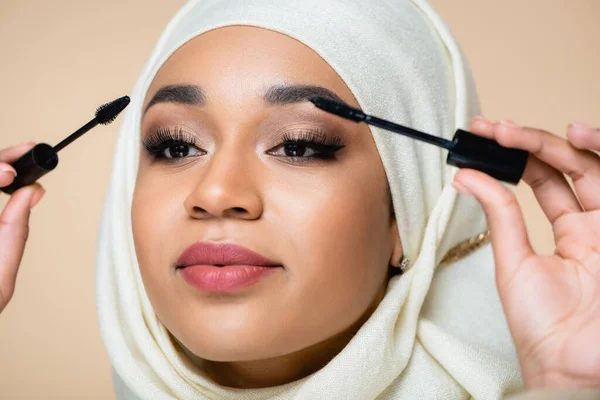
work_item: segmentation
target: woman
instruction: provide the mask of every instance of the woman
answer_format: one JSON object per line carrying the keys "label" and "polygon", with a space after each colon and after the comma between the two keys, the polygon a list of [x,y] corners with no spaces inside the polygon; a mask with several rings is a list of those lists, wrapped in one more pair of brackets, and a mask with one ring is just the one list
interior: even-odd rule
{"label": "woman", "polygon": [[[423,1],[358,2],[296,2],[216,0],[190,2],[176,15],[159,41],[134,90],[117,147],[111,188],[107,198],[98,255],[98,301],[101,331],[115,370],[115,386],[119,398],[247,399],[270,398],[498,398],[521,388],[585,389],[600,386],[597,337],[600,328],[598,260],[594,258],[598,225],[596,178],[600,163],[592,150],[600,148],[593,129],[570,127],[568,142],[543,131],[474,118],[478,104],[471,76],[455,41],[439,17]],[[373,114],[447,137],[470,122],[472,131],[532,153],[523,179],[531,185],[555,230],[558,254],[549,258],[535,255],[528,243],[522,218],[512,193],[497,181],[474,171],[456,172],[445,165],[443,151],[364,125],[342,120],[314,108],[306,99],[316,94],[335,98]],[[15,193],[3,213],[6,226],[2,243],[17,243],[5,262],[4,299],[10,298],[22,248],[28,210],[40,197],[40,189],[28,188]],[[478,240],[478,250],[453,252],[464,240]],[[491,230],[492,246],[485,245],[486,215]],[[562,173],[574,178],[576,198]],[[26,150],[19,147],[6,157],[7,161]]]}

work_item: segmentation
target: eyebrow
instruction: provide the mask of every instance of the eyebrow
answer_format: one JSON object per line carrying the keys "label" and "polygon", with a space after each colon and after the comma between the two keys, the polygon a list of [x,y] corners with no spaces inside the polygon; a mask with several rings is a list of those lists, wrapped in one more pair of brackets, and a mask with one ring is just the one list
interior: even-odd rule
{"label": "eyebrow", "polygon": [[153,106],[160,103],[172,103],[192,105],[204,105],[206,101],[206,97],[203,90],[199,86],[191,85],[170,85],[160,88],[152,98],[144,110],[144,114]]}
{"label": "eyebrow", "polygon": [[313,85],[293,84],[295,85],[277,85],[269,88],[263,97],[266,103],[272,105],[285,105],[298,103],[307,101],[312,97],[321,96],[347,104],[339,96],[332,91],[324,87]]}
{"label": "eyebrow", "polygon": [[[280,106],[300,103],[308,100],[312,97],[318,96],[328,98],[346,104],[348,104],[332,91],[322,86],[301,84],[293,84],[289,85],[279,85],[271,86],[266,92],[263,97],[264,101],[270,105]],[[202,106],[206,104],[207,97],[204,91],[200,86],[192,85],[170,85],[160,88],[152,98],[144,110],[143,115],[147,112],[150,107],[160,103],[171,103]]]}

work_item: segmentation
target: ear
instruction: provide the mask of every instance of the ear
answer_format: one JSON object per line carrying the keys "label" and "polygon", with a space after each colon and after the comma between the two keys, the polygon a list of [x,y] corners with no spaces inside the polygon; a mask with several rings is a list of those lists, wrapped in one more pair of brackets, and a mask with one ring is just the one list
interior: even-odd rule
{"label": "ear", "polygon": [[393,248],[389,262],[388,261],[389,265],[396,267],[400,267],[400,263],[404,254],[403,249],[402,242],[400,236],[396,220],[395,217],[390,227],[390,231],[391,239],[393,242]]}

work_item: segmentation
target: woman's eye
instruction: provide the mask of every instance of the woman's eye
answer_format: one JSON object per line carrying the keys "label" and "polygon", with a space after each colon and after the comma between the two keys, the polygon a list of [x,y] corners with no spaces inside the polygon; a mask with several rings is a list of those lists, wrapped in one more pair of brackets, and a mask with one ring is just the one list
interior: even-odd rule
{"label": "woman's eye", "polygon": [[280,155],[290,157],[312,157],[319,153],[305,144],[299,143],[284,143],[280,148],[284,154],[279,154],[275,153],[272,155]]}
{"label": "woman's eye", "polygon": [[164,149],[161,155],[167,159],[171,159],[182,158],[190,156],[195,156],[199,154],[198,150],[187,144],[179,143],[181,144],[174,144]]}
{"label": "woman's eye", "polygon": [[318,160],[332,160],[336,159],[336,153],[344,147],[340,138],[336,136],[331,136],[319,131],[301,131],[294,133],[289,133],[285,134],[280,144],[267,153],[275,156],[282,157],[295,162],[310,162]]}
{"label": "woman's eye", "polygon": [[181,128],[167,128],[161,127],[146,136],[143,142],[144,147],[148,155],[157,161],[164,161],[175,162],[187,158],[205,154],[205,152],[197,147],[197,138],[192,134],[187,133]]}
{"label": "woman's eye", "polygon": [[270,151],[269,154],[280,157],[286,158],[295,162],[309,162],[317,160],[332,160],[336,158],[336,152],[343,148],[344,146],[340,144],[338,140],[330,141],[317,141],[312,139],[308,140],[303,139],[299,140],[295,139],[296,140],[286,140],[286,141]]}

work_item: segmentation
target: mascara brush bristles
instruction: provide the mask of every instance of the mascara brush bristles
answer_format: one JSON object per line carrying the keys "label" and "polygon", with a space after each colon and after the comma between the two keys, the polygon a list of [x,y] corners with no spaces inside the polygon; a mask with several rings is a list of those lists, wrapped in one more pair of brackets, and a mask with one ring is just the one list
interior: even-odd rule
{"label": "mascara brush bristles", "polygon": [[120,113],[120,112],[124,110],[130,102],[130,98],[127,96],[122,97],[117,99],[112,102],[102,105],[97,109],[96,114],[96,119],[100,125],[101,124],[107,125],[113,122]]}
{"label": "mascara brush bristles", "polygon": [[123,97],[102,105],[96,110],[96,117],[52,148],[57,152],[61,150],[99,124],[107,125],[114,121],[121,111],[122,111],[126,108],[130,101],[129,96],[123,96]]}

